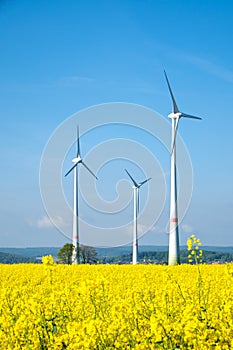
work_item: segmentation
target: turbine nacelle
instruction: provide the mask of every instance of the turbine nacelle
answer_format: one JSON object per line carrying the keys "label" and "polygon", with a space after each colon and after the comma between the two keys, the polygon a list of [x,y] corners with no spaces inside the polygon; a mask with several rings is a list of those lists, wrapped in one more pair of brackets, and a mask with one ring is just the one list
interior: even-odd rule
{"label": "turbine nacelle", "polygon": [[169,114],[168,117],[168,118],[173,119],[180,119],[178,118],[182,117],[182,113],[181,112],[173,113],[173,112]]}
{"label": "turbine nacelle", "polygon": [[[144,184],[139,183],[137,185],[133,185],[132,188],[134,189],[138,189]],[[150,180],[149,178],[147,181]]]}
{"label": "turbine nacelle", "polygon": [[73,158],[72,161],[73,163],[77,163],[77,164],[81,162],[82,162],[82,160],[80,156]]}

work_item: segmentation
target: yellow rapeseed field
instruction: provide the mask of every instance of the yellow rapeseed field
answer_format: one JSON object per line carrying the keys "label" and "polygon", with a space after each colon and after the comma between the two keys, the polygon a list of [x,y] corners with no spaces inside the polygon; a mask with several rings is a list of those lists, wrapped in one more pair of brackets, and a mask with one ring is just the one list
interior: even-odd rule
{"label": "yellow rapeseed field", "polygon": [[20,265],[1,265],[0,290],[0,349],[8,350],[51,349],[188,349],[213,349],[233,349],[233,265],[186,265],[174,266],[138,265],[134,266],[128,265],[121,266],[113,265],[46,265],[22,264]]}

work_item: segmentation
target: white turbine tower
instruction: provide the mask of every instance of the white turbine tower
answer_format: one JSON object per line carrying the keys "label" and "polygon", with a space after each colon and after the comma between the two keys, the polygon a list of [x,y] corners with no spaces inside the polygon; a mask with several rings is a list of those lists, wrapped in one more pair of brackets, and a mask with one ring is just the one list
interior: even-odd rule
{"label": "white turbine tower", "polygon": [[126,169],[125,170],[126,172],[132,181],[133,182],[134,200],[134,216],[133,235],[133,246],[132,263],[133,265],[137,264],[138,254],[138,242],[137,223],[137,217],[139,210],[139,191],[140,187],[151,179],[152,178],[149,178],[143,181],[144,182],[137,183]]}
{"label": "white turbine tower", "polygon": [[78,217],[79,211],[78,199],[79,185],[78,168],[78,164],[82,165],[97,179],[96,175],[94,174],[84,162],[81,156],[80,150],[79,131],[79,127],[77,127],[77,156],[71,160],[74,164],[71,168],[65,175],[66,177],[73,169],[74,171],[74,186],[73,201],[74,199],[73,206],[73,232],[72,241],[73,245],[75,248],[73,252],[72,259],[72,263],[75,264],[80,262],[79,255],[79,215]]}
{"label": "white turbine tower", "polygon": [[176,137],[180,118],[188,118],[201,120],[202,118],[190,115],[180,112],[178,108],[170,85],[166,72],[164,71],[167,83],[173,104],[173,112],[167,116],[172,119],[172,129],[171,152],[171,172],[170,207],[170,217],[169,240],[169,253],[168,264],[171,265],[180,264],[179,240],[178,223],[177,200],[177,190],[176,167]]}

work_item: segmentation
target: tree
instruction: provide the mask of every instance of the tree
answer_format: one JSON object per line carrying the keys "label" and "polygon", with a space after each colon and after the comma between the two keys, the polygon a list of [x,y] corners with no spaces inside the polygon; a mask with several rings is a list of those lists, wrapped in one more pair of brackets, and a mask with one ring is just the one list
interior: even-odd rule
{"label": "tree", "polygon": [[93,247],[82,245],[80,247],[80,259],[81,263],[86,264],[96,263],[97,259],[97,254],[96,250]]}
{"label": "tree", "polygon": [[[78,252],[75,252],[79,254],[80,263],[87,264],[96,263],[97,259],[97,253],[94,248],[89,246],[81,245]],[[57,255],[59,263],[68,264],[72,264],[72,259],[73,253],[75,248],[73,244],[69,243],[67,243],[60,249]]]}
{"label": "tree", "polygon": [[60,249],[57,255],[58,259],[59,262],[65,264],[72,264],[72,259],[73,251],[75,248],[72,243],[67,243]]}

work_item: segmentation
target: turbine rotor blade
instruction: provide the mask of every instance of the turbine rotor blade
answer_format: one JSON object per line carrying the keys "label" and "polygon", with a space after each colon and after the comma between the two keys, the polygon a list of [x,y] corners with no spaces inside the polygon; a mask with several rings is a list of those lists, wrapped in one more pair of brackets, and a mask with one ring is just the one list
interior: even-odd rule
{"label": "turbine rotor blade", "polygon": [[80,147],[79,132],[79,126],[77,126],[77,157],[80,156]]}
{"label": "turbine rotor blade", "polygon": [[82,161],[81,160],[81,164],[92,174],[92,176],[96,178],[96,180],[98,180],[97,176],[93,173],[89,167]]}
{"label": "turbine rotor blade", "polygon": [[153,178],[149,178],[145,180],[144,181],[139,183],[139,185],[140,187],[147,182]]}
{"label": "turbine rotor blade", "polygon": [[138,184],[136,182],[127,170],[125,169],[126,172],[132,181],[136,188],[137,186],[138,188]]}
{"label": "turbine rotor blade", "polygon": [[177,119],[176,125],[175,127],[175,131],[174,135],[172,148],[171,150],[171,154],[173,154],[174,149],[176,141],[176,139],[178,128],[179,120],[181,117],[193,119],[202,120],[202,118],[186,114],[182,113]]}
{"label": "turbine rotor blade", "polygon": [[75,167],[76,167],[78,163],[77,163],[73,166],[72,167],[64,176],[66,177]]}
{"label": "turbine rotor blade", "polygon": [[186,114],[184,113],[182,113],[180,117],[189,118],[193,119],[202,120],[202,118],[200,117],[195,116]]}
{"label": "turbine rotor blade", "polygon": [[178,109],[173,93],[168,79],[165,69],[164,72],[167,83],[170,93],[173,103],[173,112],[176,113],[174,114],[179,113],[179,109]]}

